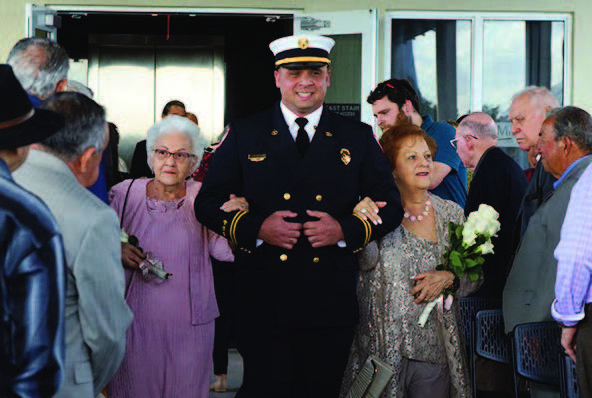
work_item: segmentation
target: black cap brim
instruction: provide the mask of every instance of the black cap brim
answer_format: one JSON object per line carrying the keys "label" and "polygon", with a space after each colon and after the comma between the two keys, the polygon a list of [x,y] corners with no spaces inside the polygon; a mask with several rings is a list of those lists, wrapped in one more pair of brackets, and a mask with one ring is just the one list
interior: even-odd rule
{"label": "black cap brim", "polygon": [[279,69],[280,67],[283,68],[290,70],[319,70],[328,65],[327,63],[317,62],[298,62],[294,63],[290,63],[282,64],[277,67]]}
{"label": "black cap brim", "polygon": [[59,114],[54,111],[34,108],[34,115],[22,123],[9,127],[0,129],[0,149],[13,149],[25,146],[42,141],[55,133],[64,127],[64,118]]}

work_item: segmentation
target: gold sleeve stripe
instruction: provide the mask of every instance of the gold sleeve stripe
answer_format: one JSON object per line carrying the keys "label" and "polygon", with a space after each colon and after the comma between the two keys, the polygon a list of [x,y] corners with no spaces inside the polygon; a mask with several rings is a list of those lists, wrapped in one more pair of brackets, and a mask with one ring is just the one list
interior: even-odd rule
{"label": "gold sleeve stripe", "polygon": [[230,241],[236,245],[238,245],[238,243],[236,239],[236,228],[237,224],[241,217],[245,215],[248,211],[239,211],[234,217],[231,222],[229,233],[229,237]]}
{"label": "gold sleeve stripe", "polygon": [[365,235],[364,246],[366,246],[369,242],[371,237],[372,227],[369,221],[365,220],[359,216],[355,214],[353,215],[358,218],[362,223],[364,225],[365,231]]}

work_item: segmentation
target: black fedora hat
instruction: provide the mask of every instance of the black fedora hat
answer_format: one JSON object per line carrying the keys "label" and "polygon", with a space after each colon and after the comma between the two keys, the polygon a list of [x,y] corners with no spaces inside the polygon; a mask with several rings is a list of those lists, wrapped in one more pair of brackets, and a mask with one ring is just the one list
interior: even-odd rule
{"label": "black fedora hat", "polygon": [[0,67],[0,149],[12,149],[24,146],[41,141],[50,136],[59,130],[64,126],[64,120],[62,116],[53,111],[33,108],[27,94],[15,76],[10,65],[1,64]]}

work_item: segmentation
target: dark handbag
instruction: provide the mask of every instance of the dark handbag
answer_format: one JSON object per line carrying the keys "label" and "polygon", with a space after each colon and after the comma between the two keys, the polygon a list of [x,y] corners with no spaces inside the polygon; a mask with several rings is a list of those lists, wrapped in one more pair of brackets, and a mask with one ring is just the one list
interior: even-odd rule
{"label": "dark handbag", "polygon": [[346,398],[379,398],[382,393],[394,375],[394,370],[388,365],[382,361],[372,356],[370,356],[366,361],[364,365],[360,370],[354,381],[352,386]]}

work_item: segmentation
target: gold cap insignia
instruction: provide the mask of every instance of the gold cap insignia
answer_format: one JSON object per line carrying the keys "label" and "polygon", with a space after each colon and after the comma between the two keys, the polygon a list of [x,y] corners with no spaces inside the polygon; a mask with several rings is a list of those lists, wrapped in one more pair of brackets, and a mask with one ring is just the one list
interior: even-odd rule
{"label": "gold cap insignia", "polygon": [[278,134],[278,130],[274,129],[273,131],[272,129],[271,135],[276,136]]}
{"label": "gold cap insignia", "polygon": [[351,156],[349,150],[344,148],[340,150],[340,154],[342,162],[346,165],[348,165],[349,164],[351,160]]}
{"label": "gold cap insignia", "polygon": [[308,38],[302,37],[300,39],[299,37],[297,44],[299,48],[304,50],[305,49],[309,46],[309,42]]}

